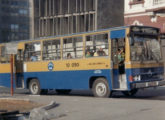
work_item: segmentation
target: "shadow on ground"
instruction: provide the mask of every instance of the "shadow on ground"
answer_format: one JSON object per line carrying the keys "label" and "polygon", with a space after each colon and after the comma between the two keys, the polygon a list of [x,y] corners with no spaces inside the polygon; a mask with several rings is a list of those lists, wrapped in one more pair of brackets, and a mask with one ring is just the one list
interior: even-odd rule
{"label": "shadow on ground", "polygon": [[[150,88],[142,90],[140,90],[133,96],[125,96],[120,92],[113,92],[112,96],[110,98],[127,99],[140,99],[145,100],[143,99],[150,100],[165,100],[165,87],[160,87],[156,89],[154,88]],[[87,97],[93,97],[93,95],[91,91],[87,90],[74,90],[69,93],[71,94],[65,95],[61,95],[56,93],[55,90],[51,90],[47,93],[49,94],[44,94],[44,96],[55,96],[53,95],[60,96],[70,96]],[[17,89],[13,92],[16,94],[25,95],[30,95],[29,90],[25,89]],[[0,88],[0,94],[10,94],[10,89],[8,88]]]}

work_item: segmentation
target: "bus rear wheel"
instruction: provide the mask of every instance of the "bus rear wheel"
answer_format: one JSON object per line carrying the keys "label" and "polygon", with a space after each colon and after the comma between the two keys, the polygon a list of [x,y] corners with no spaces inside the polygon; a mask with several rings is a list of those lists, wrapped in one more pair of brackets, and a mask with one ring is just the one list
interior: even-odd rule
{"label": "bus rear wheel", "polygon": [[138,91],[138,89],[134,89],[130,91],[122,91],[122,93],[126,96],[131,96],[135,95]]}
{"label": "bus rear wheel", "polygon": [[56,89],[56,92],[59,94],[64,94],[65,95],[70,93],[72,91],[69,89]]}
{"label": "bus rear wheel", "polygon": [[93,93],[95,97],[100,97],[105,98],[109,97],[111,93],[107,80],[104,78],[97,78],[94,82],[92,88]]}
{"label": "bus rear wheel", "polygon": [[41,92],[39,81],[36,79],[32,79],[29,84],[29,89],[31,94],[35,95],[39,95]]}

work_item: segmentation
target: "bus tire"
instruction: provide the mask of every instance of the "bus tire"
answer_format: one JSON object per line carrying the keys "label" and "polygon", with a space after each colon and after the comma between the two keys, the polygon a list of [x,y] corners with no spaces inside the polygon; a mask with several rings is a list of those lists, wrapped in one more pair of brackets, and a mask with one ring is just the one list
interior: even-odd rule
{"label": "bus tire", "polygon": [[65,95],[70,93],[71,91],[71,89],[56,89],[56,92],[59,94]]}
{"label": "bus tire", "polygon": [[94,82],[92,86],[92,91],[94,96],[97,97],[106,98],[110,97],[111,92],[109,86],[109,85],[106,79],[104,78],[97,78]]}
{"label": "bus tire", "polygon": [[122,91],[122,93],[126,96],[134,96],[138,91],[138,89],[133,89],[130,91]]}
{"label": "bus tire", "polygon": [[36,79],[32,79],[29,84],[29,89],[31,94],[34,95],[39,95],[41,92],[39,81]]}

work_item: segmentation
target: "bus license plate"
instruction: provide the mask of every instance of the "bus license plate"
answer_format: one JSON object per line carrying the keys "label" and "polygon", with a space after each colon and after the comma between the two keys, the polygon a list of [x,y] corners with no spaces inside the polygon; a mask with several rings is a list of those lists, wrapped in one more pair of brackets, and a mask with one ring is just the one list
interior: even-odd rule
{"label": "bus license plate", "polygon": [[157,86],[157,82],[150,82],[149,81],[148,86]]}

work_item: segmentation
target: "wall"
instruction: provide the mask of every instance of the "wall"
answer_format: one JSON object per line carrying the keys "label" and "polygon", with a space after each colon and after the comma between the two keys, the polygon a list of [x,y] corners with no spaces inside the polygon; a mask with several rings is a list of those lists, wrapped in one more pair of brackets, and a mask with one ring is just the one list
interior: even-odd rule
{"label": "wall", "polygon": [[98,29],[109,28],[113,27],[124,26],[124,1],[122,0],[117,0],[117,3],[116,0],[99,0],[98,3],[97,19],[97,23],[98,27],[97,27]]}
{"label": "wall", "polygon": [[48,36],[52,36],[59,35],[75,33],[80,32],[91,31],[99,29],[107,28],[117,26],[122,26],[124,22],[123,23],[123,19],[124,13],[123,15],[124,5],[124,1],[122,0],[118,0],[118,2],[115,2],[115,0],[33,0],[34,8],[33,7],[34,19],[33,17],[34,23],[33,27],[34,33],[33,38]]}

